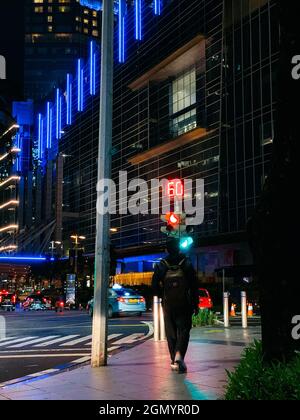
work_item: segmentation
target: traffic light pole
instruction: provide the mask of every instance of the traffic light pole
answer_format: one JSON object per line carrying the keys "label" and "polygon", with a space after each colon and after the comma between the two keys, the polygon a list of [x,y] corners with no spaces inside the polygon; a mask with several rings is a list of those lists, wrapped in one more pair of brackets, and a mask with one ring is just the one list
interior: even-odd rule
{"label": "traffic light pole", "polygon": [[[98,162],[98,182],[102,180],[111,178],[111,160],[112,138],[113,84],[113,45],[114,23],[114,0],[103,0],[102,29],[101,71],[100,88],[100,116],[99,139]],[[107,307],[109,275],[110,247],[109,233],[110,223],[109,213],[102,215],[97,210],[96,229],[95,269],[94,288],[94,297],[92,349],[91,367],[107,366],[107,335],[108,331],[107,314]]]}

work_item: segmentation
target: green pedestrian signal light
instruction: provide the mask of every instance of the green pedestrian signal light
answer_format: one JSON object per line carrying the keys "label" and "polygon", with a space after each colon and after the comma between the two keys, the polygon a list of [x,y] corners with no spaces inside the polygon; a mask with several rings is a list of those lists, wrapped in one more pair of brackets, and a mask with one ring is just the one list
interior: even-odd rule
{"label": "green pedestrian signal light", "polygon": [[180,241],[180,249],[183,250],[187,250],[193,245],[194,241],[192,237],[183,237]]}

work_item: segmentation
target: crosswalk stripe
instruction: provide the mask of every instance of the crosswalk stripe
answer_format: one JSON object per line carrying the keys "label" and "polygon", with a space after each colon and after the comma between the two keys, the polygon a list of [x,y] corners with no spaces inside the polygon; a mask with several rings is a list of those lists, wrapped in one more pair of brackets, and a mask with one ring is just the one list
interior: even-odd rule
{"label": "crosswalk stripe", "polygon": [[[90,360],[91,360],[91,356],[89,355],[73,361],[72,363],[77,364],[85,363],[86,362]],[[109,348],[108,347],[108,352],[111,352],[119,348],[121,346],[113,346]]]}
{"label": "crosswalk stripe", "polygon": [[113,346],[108,348],[108,352],[110,352],[119,348],[121,347],[119,346]]}
{"label": "crosswalk stripe", "polygon": [[[123,334],[112,334],[108,336],[108,341],[111,340],[112,340],[122,335]],[[92,345],[92,341],[88,342],[90,343],[85,344],[86,346],[90,346]]]}
{"label": "crosswalk stripe", "polygon": [[60,347],[68,347],[73,346],[80,343],[91,339],[92,335],[87,335],[89,336],[82,337],[78,339],[71,341],[67,343],[61,344]]}
{"label": "crosswalk stripe", "polygon": [[1,338],[0,340],[0,344],[1,343],[5,341],[11,340],[16,338],[16,336],[12,336],[10,337]]}
{"label": "crosswalk stripe", "polygon": [[137,333],[139,334],[132,334],[129,336],[127,336],[113,343],[114,345],[129,344],[136,342],[136,341],[142,337],[145,337],[145,335],[141,333]]}
{"label": "crosswalk stripe", "polygon": [[91,356],[86,356],[84,357],[83,357],[79,359],[73,361],[72,363],[77,364],[85,363],[86,362],[90,360],[91,358]]}
{"label": "crosswalk stripe", "polygon": [[70,335],[54,339],[55,340],[52,340],[38,344],[34,345],[34,347],[45,347],[58,343],[71,339],[78,337],[78,333],[77,335]]}
{"label": "crosswalk stripe", "polygon": [[35,336],[31,336],[29,337],[25,337],[14,339],[10,341],[2,343],[0,343],[0,347],[2,347],[12,344],[20,342],[28,341],[27,340],[36,338]]}
{"label": "crosswalk stripe", "polygon": [[39,338],[25,342],[18,344],[12,345],[14,346],[10,346],[7,348],[19,348],[28,346],[32,344],[34,344],[48,340],[53,339],[59,336],[45,336],[47,337]]}

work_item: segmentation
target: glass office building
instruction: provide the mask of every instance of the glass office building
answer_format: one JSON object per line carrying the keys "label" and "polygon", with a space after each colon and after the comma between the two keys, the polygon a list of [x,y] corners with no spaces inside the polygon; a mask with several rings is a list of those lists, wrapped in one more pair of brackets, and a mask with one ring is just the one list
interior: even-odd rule
{"label": "glass office building", "polygon": [[[147,181],[155,178],[205,179],[205,216],[203,224],[195,228],[194,236],[195,244],[193,252],[198,270],[209,278],[219,266],[251,263],[245,232],[247,220],[253,210],[268,172],[272,146],[276,105],[275,79],[279,47],[279,27],[275,0],[247,0],[239,2],[232,0],[188,0],[141,1],[141,13],[129,2],[120,3],[125,7],[116,18],[112,170],[113,179],[118,183],[119,171],[127,171],[129,181],[140,177]],[[53,95],[51,106],[53,117],[48,125],[46,103],[41,118],[39,135],[45,143],[50,130],[55,146],[46,146],[40,156],[41,172],[46,179],[50,171],[58,182],[53,193],[52,214],[56,219],[56,239],[67,242],[73,233],[85,235],[85,251],[93,255],[95,238],[99,98],[99,45],[91,43],[88,58],[76,61],[73,72]],[[152,269],[153,255],[160,255],[165,238],[160,231],[162,224],[159,215],[124,215],[111,216],[111,239],[131,271]],[[119,32],[125,21],[126,32]],[[145,203],[151,202],[147,195]]]}
{"label": "glass office building", "polygon": [[50,92],[64,80],[66,73],[71,71],[75,58],[81,55],[86,56],[88,47],[88,38],[99,39],[99,34],[100,16],[98,10],[92,10],[83,6],[79,0],[25,0],[25,66],[24,70],[25,88],[25,97],[38,101],[45,99]]}

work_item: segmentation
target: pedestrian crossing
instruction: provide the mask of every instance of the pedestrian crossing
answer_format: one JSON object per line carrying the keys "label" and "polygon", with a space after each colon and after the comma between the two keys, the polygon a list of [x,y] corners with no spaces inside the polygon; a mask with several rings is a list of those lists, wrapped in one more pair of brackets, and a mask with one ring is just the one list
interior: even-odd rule
{"label": "pedestrian crossing", "polygon": [[[19,336],[8,337],[0,339],[0,353],[10,351],[10,352],[17,351],[40,351],[49,349],[51,350],[62,351],[74,348],[88,351],[92,344],[92,335],[82,336],[78,334],[73,334],[71,335],[49,335],[41,337],[35,336],[29,336],[17,337]],[[132,345],[146,338],[146,334],[133,334],[127,335],[121,333],[117,334],[110,334],[108,337],[108,342],[109,350],[112,351],[125,345]]]}

